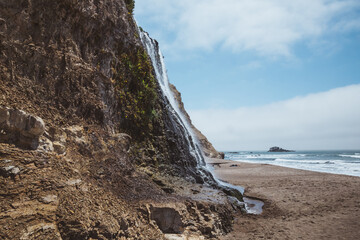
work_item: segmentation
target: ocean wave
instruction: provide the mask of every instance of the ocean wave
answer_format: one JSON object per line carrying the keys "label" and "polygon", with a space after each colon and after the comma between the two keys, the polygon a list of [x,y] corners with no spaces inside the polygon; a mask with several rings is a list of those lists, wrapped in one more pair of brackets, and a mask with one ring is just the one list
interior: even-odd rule
{"label": "ocean wave", "polygon": [[314,151],[314,152],[281,153],[255,152],[239,152],[239,154],[227,154],[232,159],[240,162],[263,163],[286,167],[321,172],[352,175],[360,177],[360,152],[348,151],[328,151],[318,152]]}
{"label": "ocean wave", "polygon": [[296,164],[335,164],[335,162],[330,160],[304,160],[286,159],[279,158],[274,161],[279,162],[286,162],[291,163],[289,162]]}
{"label": "ocean wave", "polygon": [[343,154],[339,154],[339,156],[344,157],[356,158],[360,159],[360,154],[356,153],[354,154],[356,155],[349,155]]}
{"label": "ocean wave", "polygon": [[249,159],[259,159],[257,158],[266,159],[276,159],[281,158],[285,159],[302,158],[306,157],[306,154],[252,154],[250,155],[245,155],[242,157]]}

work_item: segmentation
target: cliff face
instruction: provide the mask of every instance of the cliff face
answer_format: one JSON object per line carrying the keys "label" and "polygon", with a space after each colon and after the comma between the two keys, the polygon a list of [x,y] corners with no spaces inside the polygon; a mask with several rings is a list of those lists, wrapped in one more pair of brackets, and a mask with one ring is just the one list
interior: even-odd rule
{"label": "cliff face", "polygon": [[8,1],[0,0],[0,206],[0,239],[163,239],[165,234],[180,233],[214,237],[230,230],[233,206],[222,192],[209,186],[215,184],[208,172],[200,178],[196,161],[186,144],[183,132],[169,112],[154,75],[154,71],[148,56],[141,43],[131,12],[133,1],[113,0],[97,0],[93,1],[77,0],[22,0]]}
{"label": "cliff face", "polygon": [[224,153],[220,152],[218,152],[208,140],[205,135],[204,135],[193,125],[189,115],[188,114],[185,109],[182,101],[181,94],[176,88],[174,85],[170,85],[170,86],[175,98],[177,101],[180,109],[183,113],[187,119],[191,126],[192,130],[197,137],[201,145],[203,151],[206,157],[215,158],[219,158],[223,159],[224,157]]}

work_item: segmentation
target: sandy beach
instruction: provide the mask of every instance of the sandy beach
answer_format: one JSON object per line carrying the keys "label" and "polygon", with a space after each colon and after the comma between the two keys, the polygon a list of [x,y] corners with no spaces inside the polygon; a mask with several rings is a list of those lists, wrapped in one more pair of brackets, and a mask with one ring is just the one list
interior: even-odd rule
{"label": "sandy beach", "polygon": [[265,204],[261,215],[242,215],[235,218],[234,231],[221,239],[360,239],[360,177],[322,173],[287,168],[264,164],[243,163],[218,159],[208,159],[207,164],[213,167],[213,172],[217,178],[227,182],[245,187],[245,196],[262,200]]}

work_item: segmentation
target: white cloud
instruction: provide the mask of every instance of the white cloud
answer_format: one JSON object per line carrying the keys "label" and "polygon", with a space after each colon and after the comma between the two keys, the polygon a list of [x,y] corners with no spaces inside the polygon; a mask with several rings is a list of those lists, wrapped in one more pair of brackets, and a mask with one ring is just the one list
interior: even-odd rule
{"label": "white cloud", "polygon": [[189,111],[194,124],[200,129],[219,150],[265,150],[270,147],[276,145],[291,149],[303,149],[307,150],[316,149],[360,149],[360,84],[329,90],[328,91],[274,103],[259,107],[232,109],[234,110],[216,109]]}
{"label": "white cloud", "polygon": [[146,17],[147,21],[155,25],[157,29],[150,33],[160,40],[162,47],[174,49],[178,51],[199,49],[210,50],[217,46],[237,52],[252,50],[262,55],[273,56],[292,56],[291,47],[299,41],[319,38],[334,30],[349,31],[360,30],[359,19],[356,13],[360,6],[360,1],[354,0],[239,0],[183,0],[179,1],[159,0],[136,0],[136,15]]}

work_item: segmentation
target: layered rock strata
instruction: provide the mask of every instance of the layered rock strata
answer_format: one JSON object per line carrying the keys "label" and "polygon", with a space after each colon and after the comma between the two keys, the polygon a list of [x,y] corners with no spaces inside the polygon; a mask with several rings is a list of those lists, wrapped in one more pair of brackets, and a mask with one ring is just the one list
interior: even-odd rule
{"label": "layered rock strata", "polygon": [[28,0],[0,1],[0,160],[0,239],[164,239],[170,235],[195,236],[210,239],[230,231],[233,211],[237,208],[217,186],[209,172],[199,177],[197,163],[186,144],[182,130],[172,118],[166,102],[159,89],[150,60],[140,41],[136,25],[131,15],[132,1],[114,0],[87,1],[83,0]]}

